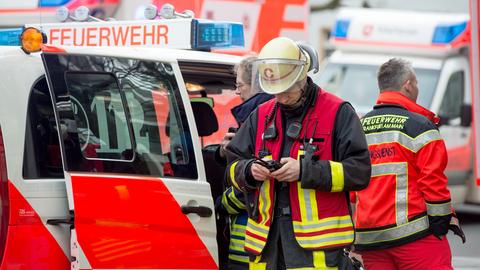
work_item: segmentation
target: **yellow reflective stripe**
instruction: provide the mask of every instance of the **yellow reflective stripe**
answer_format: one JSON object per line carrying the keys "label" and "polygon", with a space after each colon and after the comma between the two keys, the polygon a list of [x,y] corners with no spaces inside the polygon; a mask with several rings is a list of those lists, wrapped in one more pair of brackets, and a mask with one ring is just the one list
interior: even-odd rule
{"label": "yellow reflective stripe", "polygon": [[232,250],[238,251],[245,252],[244,248],[244,244],[245,244],[244,240],[237,239],[233,238],[230,238],[230,242],[229,249]]}
{"label": "yellow reflective stripe", "polygon": [[226,208],[228,213],[231,214],[238,214],[239,212],[230,206],[225,195],[226,194],[224,194],[221,201],[223,206]]}
{"label": "yellow reflective stripe", "polygon": [[299,203],[300,210],[301,220],[307,220],[307,207],[305,202],[304,193],[303,195],[304,190],[301,187],[301,181],[297,181],[297,191],[298,195]]}
{"label": "yellow reflective stripe", "polygon": [[338,192],[343,191],[344,187],[344,174],[343,167],[342,163],[333,161],[329,161],[330,163],[332,182],[331,180],[332,184],[331,192]]}
{"label": "yellow reflective stripe", "polygon": [[296,236],[296,238],[298,241],[302,241],[307,240],[312,242],[318,240],[326,239],[341,236],[348,236],[352,235],[353,237],[353,230],[349,231],[337,232],[319,235],[313,236]]}
{"label": "yellow reflective stripe", "polygon": [[312,220],[318,220],[318,212],[317,203],[316,194],[316,190],[310,189],[309,188],[310,201]]}
{"label": "yellow reflective stripe", "polygon": [[246,248],[253,250],[258,253],[260,253],[262,250],[264,246],[264,243],[263,243],[259,246],[258,244],[253,242],[254,243],[252,243],[248,241],[252,238],[247,236],[245,243],[245,249],[248,249]]}
{"label": "yellow reflective stripe", "polygon": [[267,180],[262,183],[262,185],[260,189],[259,200],[259,206],[258,204],[259,210],[259,214],[261,215],[262,219],[262,225],[266,224],[268,220],[270,212],[269,211],[271,205],[270,194],[270,180]]}
{"label": "yellow reflective stripe", "polygon": [[230,177],[231,181],[235,188],[238,188],[236,189],[241,190],[238,184],[235,179],[235,168],[238,163],[238,161],[233,162],[230,166],[230,171],[229,169],[230,175]]}
{"label": "yellow reflective stripe", "polygon": [[243,256],[234,254],[230,254],[229,253],[228,258],[231,260],[239,262],[248,263],[249,263],[249,256]]}
{"label": "yellow reflective stripe", "polygon": [[338,240],[321,242],[321,244],[312,243],[308,244],[300,244],[302,248],[308,249],[308,248],[312,249],[315,248],[319,248],[336,245],[348,245],[352,243],[354,239],[353,234],[352,237],[347,239]]}
{"label": "yellow reflective stripe", "polygon": [[351,219],[349,215],[344,216],[332,217],[314,221],[293,221],[294,231],[299,232],[305,233],[316,232],[329,229],[338,228],[344,228],[348,227],[353,226]]}
{"label": "yellow reflective stripe", "polygon": [[234,224],[232,226],[231,235],[235,236],[244,237],[245,235],[246,226],[242,225]]}
{"label": "yellow reflective stripe", "polygon": [[336,270],[339,268],[337,267],[330,267],[326,266],[326,262],[325,255],[324,251],[313,251],[313,260],[314,268],[312,269],[319,269],[332,270]]}
{"label": "yellow reflective stripe", "polygon": [[245,204],[240,201],[236,196],[234,190],[230,190],[232,191],[228,193],[228,196],[233,203],[239,208],[241,209],[245,209]]}
{"label": "yellow reflective stripe", "polygon": [[250,262],[249,265],[249,270],[266,270],[266,268],[267,264],[263,262]]}

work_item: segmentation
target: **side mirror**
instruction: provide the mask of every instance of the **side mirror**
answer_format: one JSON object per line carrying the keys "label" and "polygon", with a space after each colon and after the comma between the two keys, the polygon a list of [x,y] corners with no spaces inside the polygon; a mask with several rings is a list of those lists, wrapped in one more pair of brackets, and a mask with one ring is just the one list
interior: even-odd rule
{"label": "side mirror", "polygon": [[472,118],[472,108],[471,104],[462,104],[461,109],[461,113],[460,117],[461,119],[461,123],[460,125],[464,127],[467,127],[471,126]]}

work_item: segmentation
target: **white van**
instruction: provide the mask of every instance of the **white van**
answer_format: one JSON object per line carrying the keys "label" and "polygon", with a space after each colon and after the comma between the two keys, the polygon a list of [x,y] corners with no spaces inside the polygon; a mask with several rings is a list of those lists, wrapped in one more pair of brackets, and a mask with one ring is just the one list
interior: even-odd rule
{"label": "white van", "polygon": [[316,83],[351,103],[361,116],[372,109],[378,95],[377,77],[376,73],[380,65],[391,58],[398,57],[411,61],[416,72],[420,92],[417,102],[442,117],[440,131],[447,146],[449,160],[446,173],[448,177],[453,201],[458,204],[466,202],[479,203],[480,197],[468,194],[478,186],[473,177],[472,165],[473,161],[471,127],[471,83],[469,59],[469,18],[467,14],[451,14],[360,9],[341,9],[338,14],[330,39],[336,49],[324,64],[323,70],[314,79]]}

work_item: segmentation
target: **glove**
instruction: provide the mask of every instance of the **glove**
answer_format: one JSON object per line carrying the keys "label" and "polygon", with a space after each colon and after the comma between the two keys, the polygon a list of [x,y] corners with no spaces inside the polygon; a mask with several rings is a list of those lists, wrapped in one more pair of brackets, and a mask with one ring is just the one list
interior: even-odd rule
{"label": "glove", "polygon": [[453,233],[461,238],[463,245],[466,241],[466,237],[463,231],[460,226],[458,218],[454,215],[451,220],[449,226],[449,228]]}
{"label": "glove", "polygon": [[431,231],[437,238],[441,240],[443,236],[447,234],[449,229],[450,221],[452,216],[450,213],[449,215],[439,216],[428,216],[430,225],[429,227]]}

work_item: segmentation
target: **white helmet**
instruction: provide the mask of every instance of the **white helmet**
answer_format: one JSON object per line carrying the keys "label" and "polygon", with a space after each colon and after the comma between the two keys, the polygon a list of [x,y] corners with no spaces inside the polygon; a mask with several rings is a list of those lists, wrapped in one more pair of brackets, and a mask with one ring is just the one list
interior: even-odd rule
{"label": "white helmet", "polygon": [[265,92],[271,94],[278,94],[288,90],[297,82],[304,80],[310,67],[311,62],[309,54],[300,48],[300,46],[291,39],[283,37],[279,37],[271,40],[262,48],[258,56],[258,60],[254,64],[253,72],[255,72],[254,78],[258,76],[260,88]]}

